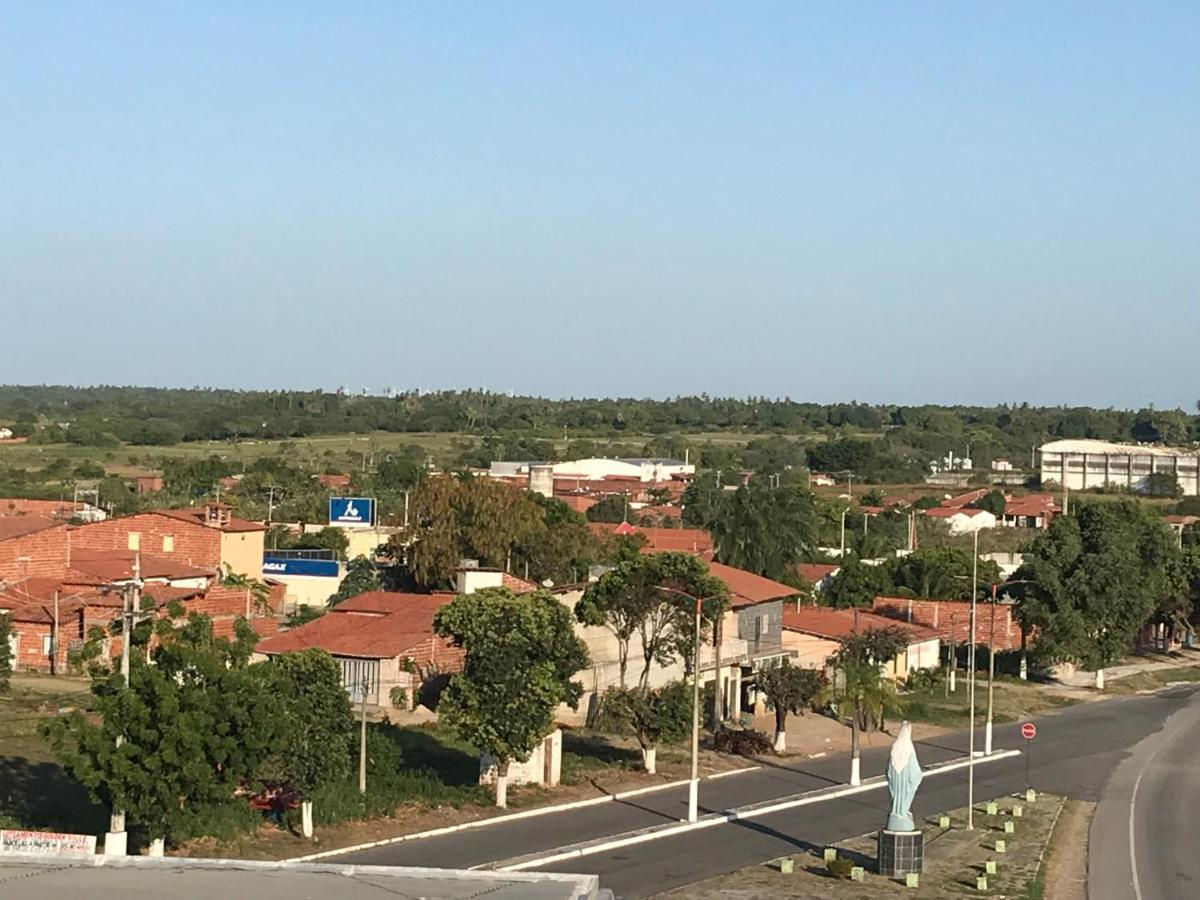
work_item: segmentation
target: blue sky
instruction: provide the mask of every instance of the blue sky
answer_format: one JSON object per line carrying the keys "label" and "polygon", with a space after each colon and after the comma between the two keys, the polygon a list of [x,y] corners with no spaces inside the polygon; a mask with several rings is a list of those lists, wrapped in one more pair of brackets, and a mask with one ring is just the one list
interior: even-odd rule
{"label": "blue sky", "polygon": [[1194,405],[1200,388],[1200,3],[628,3],[39,3],[0,9],[0,308],[6,312],[0,381],[285,387],[483,387],[551,395],[761,394],[820,400]]}

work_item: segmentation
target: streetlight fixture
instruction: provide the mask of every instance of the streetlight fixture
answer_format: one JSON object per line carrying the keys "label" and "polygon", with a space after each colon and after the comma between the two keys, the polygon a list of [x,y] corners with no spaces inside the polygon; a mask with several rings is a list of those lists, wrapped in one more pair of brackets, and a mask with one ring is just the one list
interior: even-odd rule
{"label": "streetlight fixture", "polygon": [[[691,751],[691,769],[689,786],[688,823],[695,823],[698,818],[698,782],[699,713],[700,705],[700,668],[699,655],[702,614],[701,609],[703,602],[715,597],[698,597],[679,589],[658,585],[657,590],[677,594],[695,602],[695,622],[693,668],[693,697]],[[720,690],[720,674],[719,669],[715,674],[716,685],[715,689]]]}

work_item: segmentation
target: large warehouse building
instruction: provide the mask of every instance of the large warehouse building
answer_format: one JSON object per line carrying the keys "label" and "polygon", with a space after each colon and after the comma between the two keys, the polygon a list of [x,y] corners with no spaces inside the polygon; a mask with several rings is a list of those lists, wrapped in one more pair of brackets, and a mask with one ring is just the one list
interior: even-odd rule
{"label": "large warehouse building", "polygon": [[1200,495],[1200,448],[1174,448],[1154,445],[1120,444],[1096,440],[1070,439],[1051,442],[1040,447],[1040,473],[1043,484],[1053,482],[1073,490],[1111,486],[1123,487],[1133,492],[1145,490],[1148,478],[1153,472],[1173,475],[1185,495]]}

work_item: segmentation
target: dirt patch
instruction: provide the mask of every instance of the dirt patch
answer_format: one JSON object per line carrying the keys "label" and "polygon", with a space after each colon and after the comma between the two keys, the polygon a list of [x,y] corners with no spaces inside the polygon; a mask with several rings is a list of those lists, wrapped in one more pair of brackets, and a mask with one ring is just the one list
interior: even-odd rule
{"label": "dirt patch", "polygon": [[1092,817],[1096,808],[1096,803],[1077,800],[1068,800],[1062,810],[1052,836],[1043,871],[1043,900],[1087,900],[1088,859],[1088,834]]}
{"label": "dirt patch", "polygon": [[[862,882],[829,876],[821,848],[792,856],[793,872],[784,874],[778,859],[659,895],[661,900],[757,900],[768,897],[784,900],[829,900],[833,898],[949,898],[967,895],[999,897],[1035,896],[1044,852],[1063,805],[1062,797],[1042,795],[1032,805],[1012,796],[998,801],[996,815],[988,815],[986,803],[976,806],[974,831],[966,831],[966,808],[950,812],[951,828],[942,830],[936,818],[922,823],[925,839],[925,868],[918,888],[908,888],[902,881],[875,874],[876,836],[871,834],[835,845],[838,855],[865,869]],[[976,878],[986,873],[988,859],[996,862],[996,873],[987,876],[988,888],[978,890]],[[996,839],[1006,840],[1005,853],[996,853]],[[1005,822],[1013,823],[1014,833],[1005,834]],[[1014,807],[1021,807],[1021,816],[1014,815]]]}

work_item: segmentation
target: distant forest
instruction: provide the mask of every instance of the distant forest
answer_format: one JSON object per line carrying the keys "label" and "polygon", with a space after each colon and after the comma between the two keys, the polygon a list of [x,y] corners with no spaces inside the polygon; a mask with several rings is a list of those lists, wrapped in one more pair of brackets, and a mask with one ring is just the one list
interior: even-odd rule
{"label": "distant forest", "polygon": [[821,404],[766,398],[677,397],[669,399],[548,399],[473,391],[405,392],[385,397],[318,391],[249,391],[120,387],[0,386],[0,424],[35,443],[105,447],[126,444],[154,447],[186,442],[300,438],[317,435],[426,432],[471,435],[456,463],[482,466],[495,459],[554,459],[596,451],[681,456],[686,452],[704,468],[738,467],[764,472],[806,465],[816,469],[853,471],[866,480],[901,480],[927,473],[929,461],[949,453],[971,456],[978,468],[1004,456],[1019,468],[1028,464],[1032,448],[1048,439],[1077,438],[1182,444],[1200,440],[1200,416],[1180,410],[1133,410],[1028,406],[907,406],[854,403]]}

